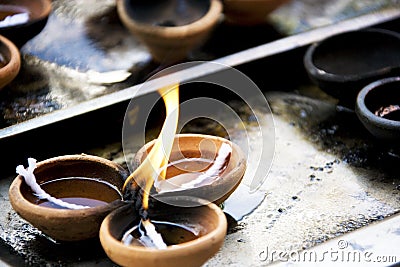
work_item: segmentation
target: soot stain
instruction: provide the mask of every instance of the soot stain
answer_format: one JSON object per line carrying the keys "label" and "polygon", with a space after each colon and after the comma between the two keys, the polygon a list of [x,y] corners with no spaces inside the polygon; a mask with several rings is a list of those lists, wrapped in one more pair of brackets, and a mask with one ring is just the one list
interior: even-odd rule
{"label": "soot stain", "polygon": [[31,266],[67,266],[78,262],[91,261],[98,259],[107,259],[105,254],[97,237],[91,240],[76,242],[65,242],[59,243],[48,238],[31,225],[24,222],[15,216],[11,216],[8,229],[3,230],[0,236],[1,241],[0,245],[8,249],[12,253],[7,257],[10,264],[18,266],[22,261],[24,265]]}
{"label": "soot stain", "polygon": [[334,164],[338,164],[342,162],[354,167],[380,170],[389,175],[397,173],[394,166],[400,162],[400,147],[395,144],[385,144],[373,138],[366,130],[358,119],[354,111],[338,107],[331,103],[292,93],[282,94],[277,94],[271,93],[268,98],[274,115],[281,117],[291,125],[297,128],[302,135],[319,149],[335,155],[337,160],[333,162],[329,162],[324,166],[309,166],[314,171],[327,171],[332,170]]}

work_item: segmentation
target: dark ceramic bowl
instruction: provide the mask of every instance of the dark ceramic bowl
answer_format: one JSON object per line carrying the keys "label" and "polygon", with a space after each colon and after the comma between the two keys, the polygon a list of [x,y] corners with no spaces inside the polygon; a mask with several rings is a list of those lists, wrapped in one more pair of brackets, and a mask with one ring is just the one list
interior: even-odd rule
{"label": "dark ceramic bowl", "polygon": [[382,29],[367,29],[364,30],[348,32],[332,36],[318,43],[311,45],[307,51],[304,58],[304,65],[307,72],[312,81],[318,85],[322,90],[339,100],[340,104],[350,108],[354,108],[355,103],[358,92],[365,86],[372,82],[382,78],[400,75],[400,34]]}
{"label": "dark ceramic bowl", "polygon": [[[6,37],[16,44],[16,46],[20,48],[28,41],[40,33],[45,26],[52,7],[52,0],[0,0],[0,23],[0,34]],[[6,23],[5,22],[6,17],[14,15],[19,15],[19,20],[14,16],[14,22]],[[26,21],[22,15],[29,15]]]}
{"label": "dark ceramic bowl", "polygon": [[[362,89],[358,95],[356,105],[356,111],[357,115],[363,124],[370,133],[377,138],[386,141],[399,143],[400,137],[400,106],[400,81],[400,77],[390,77],[373,82]],[[380,114],[382,115],[376,115],[376,113]],[[387,114],[383,116],[386,112]]]}

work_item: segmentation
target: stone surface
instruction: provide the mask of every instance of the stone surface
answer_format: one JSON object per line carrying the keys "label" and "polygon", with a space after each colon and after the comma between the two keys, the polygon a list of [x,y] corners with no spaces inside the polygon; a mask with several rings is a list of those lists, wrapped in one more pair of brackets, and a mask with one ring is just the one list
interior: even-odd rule
{"label": "stone surface", "polygon": [[[230,232],[221,251],[205,265],[208,266],[230,265],[235,266],[262,266],[269,262],[261,253],[267,251],[298,251],[311,248],[323,242],[381,220],[398,212],[400,208],[399,178],[394,171],[399,159],[393,156],[396,151],[392,149],[383,148],[370,137],[355,118],[353,113],[337,111],[335,104],[321,97],[308,98],[306,89],[302,95],[294,93],[271,92],[266,95],[273,109],[276,136],[275,141],[275,157],[268,178],[257,193],[265,194],[265,199],[252,213],[244,217]],[[1,207],[6,215],[1,218],[0,225],[2,229],[1,239],[27,262],[36,263],[41,262],[67,264],[72,262],[90,266],[98,264],[112,265],[98,247],[94,245],[87,255],[79,252],[80,245],[70,246],[52,243],[37,231],[23,221],[12,211],[8,202],[7,187],[13,177],[1,181]],[[102,148],[92,150],[87,152],[112,159],[117,162],[125,164],[120,144],[111,144]],[[251,147],[257,150],[260,139],[251,136],[254,132],[250,132]],[[232,205],[239,205],[249,191],[241,190],[241,196]],[[238,133],[232,140],[241,143],[243,136]],[[249,185],[251,177],[245,177],[243,188]],[[254,161],[249,161],[249,169],[254,168]],[[391,164],[386,164],[385,160],[392,160]],[[56,257],[44,253],[56,253]],[[348,117],[345,121],[342,116]],[[191,130],[189,125],[187,131]]]}
{"label": "stone surface", "polygon": [[[268,251],[298,251],[310,248],[318,244],[394,214],[400,210],[400,192],[397,188],[399,183],[398,175],[392,173],[395,168],[381,165],[378,160],[379,154],[385,153],[385,149],[378,152],[372,152],[376,143],[367,136],[363,136],[366,132],[354,118],[352,113],[345,115],[351,117],[352,123],[335,123],[335,118],[344,114],[337,114],[334,104],[293,94],[273,93],[268,95],[275,115],[276,145],[275,157],[268,179],[259,190],[266,193],[264,201],[253,213],[240,222],[243,226],[241,230],[227,236],[226,242],[221,252],[214,258],[210,260],[207,266],[212,266],[229,264],[235,266],[262,266],[269,262],[262,253]],[[366,153],[356,153],[365,149],[375,155],[369,157],[374,158],[375,164],[359,164],[367,160]],[[342,137],[343,132],[353,133],[357,138]],[[322,144],[326,142],[342,143],[342,146],[333,146]],[[380,165],[380,170],[372,165]]]}

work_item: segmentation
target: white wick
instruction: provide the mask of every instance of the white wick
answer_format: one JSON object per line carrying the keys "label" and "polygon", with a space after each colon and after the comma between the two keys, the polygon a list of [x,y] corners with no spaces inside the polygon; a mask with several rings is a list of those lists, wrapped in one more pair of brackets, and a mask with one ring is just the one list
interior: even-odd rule
{"label": "white wick", "polygon": [[142,221],[142,225],[143,225],[146,231],[146,233],[142,232],[139,226],[139,231],[141,234],[140,240],[144,243],[149,247],[154,247],[158,249],[166,249],[167,247],[160,233],[157,232],[154,225],[149,220],[145,221]]}
{"label": "white wick", "polygon": [[37,184],[36,179],[34,173],[33,173],[36,167],[36,159],[30,158],[28,158],[28,167],[26,170],[23,165],[20,165],[16,167],[16,171],[19,175],[23,176],[26,183],[32,190],[36,196],[40,199],[47,199],[48,201],[65,208],[72,209],[77,210],[75,209],[80,209],[91,208],[88,206],[86,206],[69,203],[56,198],[50,195],[41,188],[39,184]]}
{"label": "white wick", "polygon": [[12,16],[7,16],[4,20],[0,21],[0,27],[5,27],[12,26],[24,23],[28,21],[29,19],[29,14],[27,13],[18,13],[20,14],[10,15]]}
{"label": "white wick", "polygon": [[[222,144],[218,152],[218,154],[213,163],[208,170],[203,173],[183,173],[165,180],[158,181],[154,184],[158,192],[158,193],[175,192],[198,187],[203,186],[209,185],[219,179],[221,173],[224,169],[224,165],[227,159],[232,152],[232,147],[226,143],[222,143]],[[182,183],[178,180],[184,177],[189,177],[193,174],[198,174],[198,176],[188,182]]]}
{"label": "white wick", "polygon": [[[132,242],[134,238],[132,234],[137,229],[140,235],[140,236],[138,240],[140,243],[146,247],[154,248],[159,249],[165,249],[168,247],[167,246],[163,240],[162,236],[156,231],[155,227],[150,221],[150,220],[145,221],[141,220],[138,225],[136,225],[127,231],[126,231],[121,240],[121,242],[125,245],[130,245]],[[141,230],[141,225],[143,225],[145,229],[145,231]]]}
{"label": "white wick", "polygon": [[218,152],[218,154],[214,162],[210,168],[204,173],[199,176],[195,179],[189,182],[182,184],[183,189],[184,188],[193,188],[210,184],[219,177],[219,175],[228,157],[232,152],[232,149],[230,145],[226,143],[222,143],[222,144]]}

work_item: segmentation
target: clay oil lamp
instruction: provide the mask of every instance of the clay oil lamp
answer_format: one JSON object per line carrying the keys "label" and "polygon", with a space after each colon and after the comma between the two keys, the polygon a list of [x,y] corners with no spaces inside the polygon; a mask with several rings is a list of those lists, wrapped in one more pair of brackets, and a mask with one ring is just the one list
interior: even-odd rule
{"label": "clay oil lamp", "polygon": [[[34,172],[32,158],[26,172],[33,171],[36,181],[46,193],[72,206],[66,208],[33,193],[31,187],[27,185],[22,175],[16,176],[9,189],[9,196],[13,209],[23,218],[45,234],[57,241],[78,241],[98,237],[100,226],[104,218],[113,210],[123,205],[121,191],[122,185],[128,174],[122,167],[115,163],[99,157],[81,154],[83,155],[70,155],[57,157],[38,162]],[[79,205],[75,210],[73,205]]]}
{"label": "clay oil lamp", "polygon": [[358,95],[356,105],[356,114],[368,131],[379,140],[385,141],[389,144],[398,146],[400,138],[400,77],[391,77],[379,80],[372,83],[363,88]]}
{"label": "clay oil lamp", "polygon": [[[195,134],[178,134],[175,138],[166,172],[166,179],[160,184],[156,185],[152,189],[154,193],[164,197],[169,197],[172,201],[174,196],[186,196],[195,197],[210,201],[218,205],[222,204],[234,191],[240,183],[244,175],[246,168],[246,159],[240,148],[235,144],[223,138],[211,135]],[[213,164],[220,149],[222,144],[228,144],[232,150],[226,165],[220,175],[220,179],[204,184],[199,183],[190,185],[190,181],[196,178],[201,173],[205,173]],[[154,145],[155,139],[141,148],[136,154],[134,161],[137,166],[142,163]],[[186,183],[187,188],[177,189]],[[170,203],[185,205],[185,203],[177,203]]]}
{"label": "clay oil lamp", "polygon": [[133,242],[127,245],[121,242],[128,229],[132,229],[132,226],[139,225],[140,219],[132,206],[125,206],[116,210],[108,215],[103,222],[100,231],[100,237],[101,243],[108,257],[116,263],[122,266],[143,266],[148,267],[201,266],[210,258],[217,253],[223,244],[226,235],[227,227],[227,223],[225,215],[219,207],[212,203],[203,203],[198,200],[193,200],[192,205],[197,207],[182,207],[170,205],[160,202],[154,205],[154,209],[150,208],[149,211],[153,223],[162,235],[167,247],[163,249],[159,249],[145,246],[139,242],[135,242],[135,235],[140,236],[140,232],[132,233]]}
{"label": "clay oil lamp", "polygon": [[140,0],[117,0],[117,8],[119,16],[122,22],[128,30],[146,45],[154,60],[160,63],[171,64],[183,60],[187,57],[189,52],[199,47],[206,41],[213,29],[219,21],[222,11],[222,3],[218,0],[169,0],[165,1],[157,0],[150,1]]}
{"label": "clay oil lamp", "polygon": [[332,36],[310,46],[304,57],[304,65],[307,72],[312,81],[328,94],[338,99],[340,104],[349,108],[354,109],[357,96],[360,90],[368,84],[380,79],[388,77],[395,76],[400,74],[400,34],[390,31],[382,29],[367,29],[356,31],[346,32]]}
{"label": "clay oil lamp", "polygon": [[11,41],[4,37],[0,35],[0,90],[9,83],[16,77],[19,72],[21,64],[20,54],[18,49]]}
{"label": "clay oil lamp", "polygon": [[0,34],[8,38],[20,48],[28,41],[40,33],[47,23],[48,18],[52,9],[52,0],[2,0],[0,3]]}
{"label": "clay oil lamp", "polygon": [[275,10],[290,0],[224,0],[223,3],[225,19],[229,23],[241,25],[255,25],[262,24],[266,23],[268,15]]}

